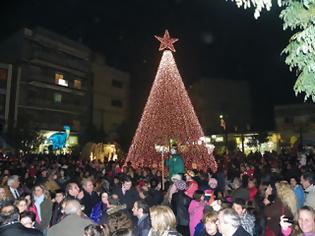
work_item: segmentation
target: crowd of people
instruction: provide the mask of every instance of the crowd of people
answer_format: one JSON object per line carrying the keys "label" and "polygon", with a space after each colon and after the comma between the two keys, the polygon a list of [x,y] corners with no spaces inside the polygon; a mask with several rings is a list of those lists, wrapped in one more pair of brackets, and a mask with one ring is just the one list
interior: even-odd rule
{"label": "crowd of people", "polygon": [[[216,172],[179,168],[180,173],[172,170],[172,176],[162,176],[161,171],[153,168],[133,168],[130,162],[125,165],[120,161],[104,163],[96,161],[89,162],[80,160],[70,156],[52,157],[29,155],[16,160],[0,162],[0,236],[22,235],[75,236],[79,235],[92,236],[148,236],[176,235],[191,236],[241,236],[315,235],[315,159],[313,153],[267,153],[263,155],[256,153],[246,156],[239,151],[231,154],[217,157],[218,168]],[[162,190],[162,177],[166,183]]]}

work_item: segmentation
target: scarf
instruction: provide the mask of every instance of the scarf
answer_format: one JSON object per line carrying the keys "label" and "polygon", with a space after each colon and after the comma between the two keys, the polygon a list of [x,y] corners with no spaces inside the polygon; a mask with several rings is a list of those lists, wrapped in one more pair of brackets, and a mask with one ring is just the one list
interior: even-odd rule
{"label": "scarf", "polygon": [[39,219],[40,219],[40,221],[42,220],[41,215],[41,210],[40,206],[42,202],[43,202],[45,197],[43,193],[42,195],[38,197],[34,196],[34,203],[36,207]]}

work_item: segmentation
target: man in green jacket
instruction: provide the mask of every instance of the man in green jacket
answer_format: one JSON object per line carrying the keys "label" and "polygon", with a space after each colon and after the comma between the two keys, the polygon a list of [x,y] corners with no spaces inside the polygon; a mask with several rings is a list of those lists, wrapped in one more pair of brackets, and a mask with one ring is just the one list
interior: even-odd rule
{"label": "man in green jacket", "polygon": [[168,168],[168,173],[169,173],[168,177],[170,181],[171,179],[171,177],[176,174],[180,174],[185,172],[184,160],[183,159],[177,152],[177,146],[173,145],[171,149],[171,153],[170,158],[165,160],[165,164]]}

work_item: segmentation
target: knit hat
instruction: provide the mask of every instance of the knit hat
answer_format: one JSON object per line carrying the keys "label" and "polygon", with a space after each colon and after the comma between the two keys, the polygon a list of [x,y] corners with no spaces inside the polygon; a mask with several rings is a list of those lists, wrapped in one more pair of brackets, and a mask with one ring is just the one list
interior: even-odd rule
{"label": "knit hat", "polygon": [[173,174],[175,175],[172,175],[171,179],[174,183],[175,182],[178,180],[182,180],[182,179],[181,175],[177,174]]}
{"label": "knit hat", "polygon": [[175,187],[176,185],[177,190],[186,190],[186,186],[187,188],[186,183],[184,180],[179,180],[175,182]]}

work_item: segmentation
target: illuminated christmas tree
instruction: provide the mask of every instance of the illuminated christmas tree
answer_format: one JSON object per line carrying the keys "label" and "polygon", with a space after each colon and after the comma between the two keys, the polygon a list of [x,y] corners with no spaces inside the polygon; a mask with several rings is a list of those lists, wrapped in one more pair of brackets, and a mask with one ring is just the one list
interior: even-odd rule
{"label": "illuminated christmas tree", "polygon": [[156,151],[155,146],[160,145],[166,146],[170,144],[170,140],[176,140],[182,155],[185,161],[186,168],[191,169],[194,167],[200,169],[210,168],[215,171],[217,166],[212,153],[209,153],[206,147],[202,145],[198,145],[197,142],[204,134],[198,120],[176,65],[173,55],[171,51],[176,52],[172,44],[178,40],[171,38],[167,30],[166,30],[163,38],[155,36],[161,43],[160,50],[167,49],[163,53],[162,57],[152,88],[139,124],[132,142],[126,161],[130,161],[135,168],[146,166],[150,167],[161,166],[161,154]]}

